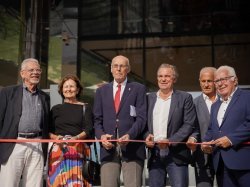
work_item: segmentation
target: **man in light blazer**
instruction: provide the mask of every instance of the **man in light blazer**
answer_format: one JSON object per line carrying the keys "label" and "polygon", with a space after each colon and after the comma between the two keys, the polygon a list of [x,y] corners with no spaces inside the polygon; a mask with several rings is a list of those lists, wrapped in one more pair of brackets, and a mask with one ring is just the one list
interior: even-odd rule
{"label": "man in light blazer", "polygon": [[[112,58],[111,70],[114,80],[114,81],[97,89],[95,97],[94,108],[94,118],[95,134],[97,138],[103,140],[100,150],[101,164],[101,187],[120,187],[120,174],[122,169],[123,175],[124,186],[133,187],[140,187],[142,183],[142,175],[145,156],[145,147],[143,143],[129,142],[127,140],[134,140],[143,139],[143,135],[146,125],[146,90],[144,86],[138,83],[127,80],[127,75],[130,71],[130,66],[128,58],[120,55]],[[111,139],[118,139],[118,143],[107,141]]]}
{"label": "man in light blazer", "polygon": [[194,103],[195,105],[198,122],[196,131],[191,135],[187,142],[190,148],[193,152],[192,159],[195,171],[195,178],[197,187],[212,187],[214,182],[214,177],[215,173],[213,167],[212,159],[211,155],[203,153],[199,146],[192,143],[200,142],[204,137],[209,125],[210,119],[210,112],[212,104],[218,99],[214,83],[214,74],[217,68],[211,67],[205,67],[201,69],[199,77],[200,86],[202,91],[202,94],[194,99]]}
{"label": "man in light blazer", "polygon": [[[49,96],[37,87],[39,83],[42,71],[40,67],[39,63],[36,59],[30,58],[24,60],[21,65],[21,69],[20,74],[23,81],[22,85],[9,86],[1,89],[0,96],[0,138],[9,139],[35,139],[48,138],[48,126],[50,105]],[[18,186],[22,175],[22,184],[19,186],[33,187],[42,187],[43,183],[43,173],[44,163],[46,159],[47,151],[47,144],[42,144],[38,142],[29,142],[25,143],[0,143],[0,161],[1,167],[0,176],[1,186],[16,187]]]}
{"label": "man in light blazer", "polygon": [[175,66],[167,64],[162,64],[157,71],[157,76],[159,91],[148,95],[148,131],[145,136],[146,138],[146,144],[149,149],[148,167],[149,169],[149,187],[162,187],[166,186],[166,173],[169,177],[171,186],[176,187],[188,187],[188,166],[191,156],[191,152],[184,143],[188,140],[188,138],[193,131],[195,127],[196,115],[192,97],[191,95],[185,92],[173,89],[174,84],[177,80],[178,76],[177,71]]}
{"label": "man in light blazer", "polygon": [[248,187],[250,183],[250,149],[249,145],[245,145],[244,142],[250,142],[250,92],[242,89],[238,88],[238,79],[234,69],[229,66],[220,66],[215,73],[215,77],[214,81],[218,95],[219,94],[220,98],[213,105],[211,109],[211,121],[208,130],[204,139],[204,144],[202,144],[202,150],[207,153],[212,153],[214,167],[216,174],[217,182],[219,187]]}

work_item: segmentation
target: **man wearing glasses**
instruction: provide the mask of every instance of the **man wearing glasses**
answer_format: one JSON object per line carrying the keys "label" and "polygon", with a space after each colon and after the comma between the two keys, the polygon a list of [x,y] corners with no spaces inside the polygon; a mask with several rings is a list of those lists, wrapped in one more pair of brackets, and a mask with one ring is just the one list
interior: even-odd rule
{"label": "man wearing glasses", "polygon": [[[21,140],[22,139],[35,139],[48,138],[49,104],[49,96],[38,88],[42,70],[41,69],[39,63],[36,59],[30,58],[22,61],[20,74],[24,84],[6,87],[1,90],[0,95],[0,138],[13,139]],[[12,187],[22,186],[31,187],[42,187],[43,183],[43,171],[45,158],[47,151],[46,144],[42,144],[38,142],[26,142],[24,143],[0,143],[0,161],[1,167],[0,176],[1,186]],[[22,185],[19,184],[22,177]]]}
{"label": "man wearing glasses", "polygon": [[250,92],[245,90],[238,89],[238,80],[234,68],[227,66],[220,66],[215,73],[215,77],[214,81],[217,92],[220,96],[220,99],[215,102],[211,109],[211,119],[209,128],[204,139],[205,141],[202,145],[202,150],[206,153],[212,154],[214,167],[216,174],[217,182],[219,187],[248,187],[250,183],[250,146],[243,143],[250,141]]}
{"label": "man wearing glasses", "polygon": [[[135,82],[131,82],[127,79],[127,75],[130,71],[129,59],[124,56],[120,55],[112,58],[111,71],[114,78],[113,82],[105,85],[97,89],[95,98],[94,113],[95,134],[97,138],[103,140],[100,151],[101,163],[101,187],[120,187],[120,174],[122,169],[123,175],[124,186],[135,187],[141,187],[142,183],[142,174],[145,155],[145,148],[143,143],[127,142],[130,140],[136,140],[141,139],[146,125],[146,90],[144,86]],[[117,139],[118,143],[107,141],[111,139]]]}

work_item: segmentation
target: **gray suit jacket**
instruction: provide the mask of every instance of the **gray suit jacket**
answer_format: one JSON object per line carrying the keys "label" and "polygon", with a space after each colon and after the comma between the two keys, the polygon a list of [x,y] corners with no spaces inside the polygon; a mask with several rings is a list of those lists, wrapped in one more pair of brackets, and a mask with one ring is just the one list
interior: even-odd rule
{"label": "gray suit jacket", "polygon": [[[194,101],[198,121],[196,131],[191,135],[199,141],[197,142],[201,142],[205,136],[206,132],[207,132],[210,121],[210,116],[209,111],[206,104],[202,93],[201,95],[195,98]],[[211,155],[205,154],[201,151],[200,146],[198,146],[196,151],[193,154],[193,159],[196,164],[195,165],[199,164],[197,165],[200,167],[202,167],[208,164],[208,162],[211,162]]]}
{"label": "gray suit jacket", "polygon": [[[186,142],[188,138],[194,130],[195,126],[196,115],[192,97],[191,95],[187,93],[182,91],[174,90],[172,96],[168,120],[168,124],[161,124],[164,125],[168,125],[167,130],[167,137],[170,142]],[[177,144],[169,146],[170,153],[173,159],[176,164],[188,164],[190,161],[191,155],[190,151],[185,144]],[[153,110],[156,102],[157,96],[155,92],[148,95],[148,131],[145,135],[145,138],[149,133],[153,135]],[[149,149],[149,165],[150,161],[151,154]]]}
{"label": "gray suit jacket", "polygon": [[209,125],[210,120],[210,116],[209,111],[206,104],[202,94],[201,95],[194,99],[194,102],[196,110],[198,121],[199,126],[200,130],[200,135],[201,139],[203,139],[205,135]]}
{"label": "gray suit jacket", "polygon": [[[16,139],[18,134],[18,127],[20,119],[22,112],[22,104],[23,90],[23,86],[21,85],[14,85],[16,86],[12,86],[6,87],[1,89],[0,94],[0,138],[12,139]],[[43,108],[42,120],[43,138],[48,138],[49,111],[50,109],[50,101],[49,96],[45,93],[43,91],[39,90],[39,96],[41,100]],[[8,159],[14,148],[15,144],[16,143],[0,143],[0,164],[7,162]],[[44,155],[46,159],[47,148],[47,144],[43,144]]]}

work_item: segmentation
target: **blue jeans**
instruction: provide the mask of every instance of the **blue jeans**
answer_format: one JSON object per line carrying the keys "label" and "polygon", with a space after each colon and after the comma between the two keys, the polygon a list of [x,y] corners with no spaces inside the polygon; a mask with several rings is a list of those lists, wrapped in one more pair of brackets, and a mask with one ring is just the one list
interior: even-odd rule
{"label": "blue jeans", "polygon": [[188,165],[176,165],[172,159],[171,155],[169,155],[163,160],[161,159],[157,156],[153,157],[150,163],[149,168],[149,186],[152,187],[165,187],[166,185],[166,175],[168,174],[170,182],[171,187],[188,187],[188,182],[189,184],[188,177]]}

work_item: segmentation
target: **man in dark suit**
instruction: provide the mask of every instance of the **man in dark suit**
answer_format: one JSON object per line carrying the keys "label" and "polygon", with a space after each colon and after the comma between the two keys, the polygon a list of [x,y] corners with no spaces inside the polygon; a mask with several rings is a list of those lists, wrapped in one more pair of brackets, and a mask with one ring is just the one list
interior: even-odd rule
{"label": "man in dark suit", "polygon": [[194,100],[198,122],[198,126],[196,132],[193,133],[188,140],[187,144],[193,152],[192,158],[194,166],[195,172],[196,187],[213,187],[214,177],[215,173],[213,167],[212,159],[211,155],[203,153],[199,146],[196,147],[195,143],[198,141],[200,142],[204,137],[209,125],[210,119],[210,112],[212,104],[217,100],[217,96],[215,87],[214,82],[214,74],[217,68],[211,67],[205,67],[201,69],[199,77],[200,86],[202,91],[202,94],[196,98]]}
{"label": "man in dark suit", "polygon": [[[213,105],[211,109],[211,115],[210,117],[211,121],[208,130],[204,139],[206,141],[202,145],[202,150],[207,153],[212,153],[214,167],[216,174],[217,182],[219,187],[248,187],[250,183],[250,149],[249,145],[244,145],[244,142],[250,141],[250,92],[245,90],[238,89],[238,80],[234,69],[229,66],[220,66],[215,73],[215,77],[214,81],[217,92],[220,96],[220,98]],[[214,146],[207,144],[209,143],[213,144]]]}
{"label": "man in dark suit", "polygon": [[176,142],[186,142],[193,131],[195,126],[196,115],[192,97],[191,95],[185,92],[173,89],[173,87],[177,80],[178,76],[175,65],[163,64],[158,68],[157,76],[159,91],[148,95],[148,131],[146,134],[146,144],[149,149],[149,158],[148,162],[149,174],[149,183],[150,187],[164,187],[166,184],[166,173],[169,177],[171,186],[176,187],[188,187],[188,165],[192,154],[185,144],[173,143]]}
{"label": "man in dark suit", "polygon": [[[49,99],[49,96],[36,87],[39,83],[42,70],[41,69],[39,63],[36,59],[30,58],[22,61],[20,74],[24,84],[2,88],[0,94],[0,138],[9,139],[25,139],[48,138]],[[1,186],[12,187],[18,187],[22,176],[22,182],[21,186],[32,187],[41,187],[43,183],[43,170],[45,157],[47,152],[46,144],[26,142],[28,143],[0,143],[0,161],[1,167],[0,176]]]}
{"label": "man in dark suit", "polygon": [[[130,66],[128,58],[120,55],[113,58],[111,66],[111,71],[114,78],[114,81],[97,89],[95,97],[94,110],[94,114],[95,134],[97,138],[103,140],[100,150],[101,164],[101,183],[102,187],[116,187],[120,186],[120,173],[122,169],[123,174],[124,186],[135,187],[141,186],[142,182],[142,175],[145,156],[145,147],[143,143],[128,142],[128,140],[134,140],[141,139],[146,125],[146,90],[144,86],[135,82],[131,82],[127,80],[127,75],[130,71]],[[111,139],[119,139],[118,143],[107,141]]]}

